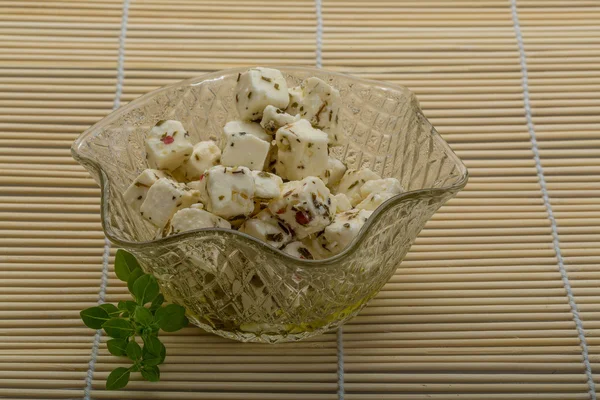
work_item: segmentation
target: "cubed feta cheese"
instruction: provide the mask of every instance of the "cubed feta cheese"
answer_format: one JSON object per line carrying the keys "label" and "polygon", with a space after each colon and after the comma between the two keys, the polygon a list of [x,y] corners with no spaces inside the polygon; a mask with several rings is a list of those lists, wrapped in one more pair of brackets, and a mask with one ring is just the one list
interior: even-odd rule
{"label": "cubed feta cheese", "polygon": [[299,180],[309,176],[323,176],[328,162],[327,135],[322,131],[312,128],[309,122],[305,120],[300,120],[290,124],[286,125],[279,129],[276,134],[276,142],[278,149],[278,162],[276,166],[276,170],[278,175],[285,179],[294,180]]}
{"label": "cubed feta cheese", "polygon": [[403,192],[402,187],[398,179],[394,178],[386,178],[382,179],[368,180],[360,189],[360,191],[362,198],[365,198],[372,193],[384,193],[398,194]]}
{"label": "cubed feta cheese", "polygon": [[330,189],[334,189],[339,183],[347,168],[342,162],[333,157],[329,157],[326,170],[324,172],[322,179]]}
{"label": "cubed feta cheese", "polygon": [[299,241],[295,241],[290,243],[283,248],[284,252],[292,256],[302,259],[313,260],[314,258],[309,250],[303,243]]}
{"label": "cubed feta cheese", "polygon": [[190,206],[200,200],[200,193],[187,187],[183,184],[175,182],[168,178],[161,178],[150,187],[145,200],[140,207],[140,212],[142,216],[155,225],[160,228],[164,227],[176,211]]}
{"label": "cubed feta cheese", "polygon": [[286,111],[291,114],[299,113],[300,117],[309,121],[313,127],[320,129],[328,133],[330,145],[337,145],[343,140],[342,135],[338,126],[339,111],[341,100],[339,91],[318,78],[312,77],[303,81],[299,87],[293,88],[289,90],[290,103]]}
{"label": "cubed feta cheese", "polygon": [[308,177],[300,181],[296,181],[288,182],[283,185],[281,196],[269,203],[269,208],[273,214],[290,226],[300,240],[301,239],[311,234],[319,231],[331,223],[333,219],[336,207],[335,200],[331,196],[329,190],[319,178],[313,177]]}
{"label": "cubed feta cheese", "polygon": [[183,162],[183,164],[173,172],[174,176],[186,181],[195,180],[199,178],[207,169],[219,164],[221,155],[221,151],[214,141],[202,141],[194,145],[190,158]]}
{"label": "cubed feta cheese", "polygon": [[226,136],[231,135],[235,133],[242,133],[242,132],[256,136],[260,139],[269,142],[273,140],[272,136],[265,132],[265,131],[259,123],[245,121],[235,120],[229,122],[225,125],[223,129]]}
{"label": "cubed feta cheese", "polygon": [[253,170],[252,175],[254,179],[255,187],[255,198],[266,199],[271,199],[279,197],[283,183],[282,179],[277,175],[262,171]]}
{"label": "cubed feta cheese", "polygon": [[344,193],[340,193],[333,196],[335,198],[336,206],[336,213],[339,213],[347,211],[351,209],[352,207],[348,198]]}
{"label": "cubed feta cheese", "polygon": [[253,176],[248,168],[242,167],[233,167],[215,166],[205,172],[203,180],[206,180],[206,193],[208,200],[205,205],[208,211],[226,219],[238,219],[235,217],[248,216],[254,209],[254,204],[253,200],[255,189]]}
{"label": "cubed feta cheese", "polygon": [[323,233],[322,231],[316,234],[310,235],[302,240],[302,242],[304,245],[310,252],[315,260],[320,260],[328,258],[334,255],[334,254],[325,248],[324,245]]}
{"label": "cubed feta cheese", "polygon": [[136,211],[139,211],[141,206],[145,199],[149,189],[153,184],[161,178],[167,178],[167,174],[162,171],[151,169],[146,169],[136,178],[123,194],[123,199],[130,207]]}
{"label": "cubed feta cheese", "polygon": [[[263,131],[259,124],[253,123],[246,123],[238,121],[232,121],[225,126],[224,131],[226,140],[221,157],[221,164],[225,166],[242,166],[257,170],[261,170],[265,167],[271,147],[271,137]],[[266,140],[259,138],[261,134]]]}
{"label": "cubed feta cheese", "polygon": [[340,182],[337,189],[337,192],[346,194],[353,206],[359,203],[362,199],[360,190],[367,181],[381,179],[381,177],[369,169],[367,168],[357,170],[347,170]]}
{"label": "cubed feta cheese", "polygon": [[326,227],[322,236],[321,235],[323,247],[330,251],[333,254],[337,254],[343,251],[358,234],[364,224],[372,213],[371,211],[353,209],[336,215],[332,223]]}
{"label": "cubed feta cheese", "polygon": [[386,178],[384,179],[377,179],[368,181],[362,185],[360,189],[361,197],[364,199],[356,205],[356,209],[374,210],[384,202],[397,194],[404,192],[399,181],[395,178]]}
{"label": "cubed feta cheese", "polygon": [[287,124],[289,124],[297,120],[297,118],[287,113],[276,107],[270,105],[265,108],[263,112],[263,116],[260,124],[265,130],[268,134],[274,135],[279,128]]}
{"label": "cubed feta cheese", "polygon": [[285,79],[279,70],[260,67],[252,68],[245,72],[238,75],[238,81],[236,87],[236,106],[241,119],[246,120],[260,120],[264,109],[267,105],[272,105],[281,109],[285,109],[289,101],[288,88]]}
{"label": "cubed feta cheese", "polygon": [[292,240],[292,231],[286,224],[277,218],[267,209],[265,209],[252,218],[245,221],[239,230],[263,241],[276,248],[280,248]]}
{"label": "cubed feta cheese", "polygon": [[196,207],[179,210],[175,213],[171,220],[171,234],[175,234],[186,231],[205,228],[231,228],[230,223],[223,219],[211,213]]}
{"label": "cubed feta cheese", "polygon": [[374,210],[387,200],[395,196],[396,194],[388,192],[373,192],[368,195],[359,203],[356,206],[357,209],[371,210],[372,211]]}
{"label": "cubed feta cheese", "polygon": [[146,155],[148,163],[152,168],[157,169],[172,171],[179,167],[186,160],[190,157],[193,147],[189,139],[189,135],[181,123],[175,120],[168,120],[164,121],[159,121],[152,129],[147,136],[145,141]]}

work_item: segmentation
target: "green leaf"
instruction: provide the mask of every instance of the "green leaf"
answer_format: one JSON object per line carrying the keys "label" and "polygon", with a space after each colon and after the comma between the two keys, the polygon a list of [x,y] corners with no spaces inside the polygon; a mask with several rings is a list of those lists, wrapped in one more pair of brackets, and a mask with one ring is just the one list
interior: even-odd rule
{"label": "green leaf", "polygon": [[152,302],[150,307],[150,311],[154,312],[156,310],[163,304],[164,300],[165,300],[163,295],[161,294],[159,294]]}
{"label": "green leaf", "polygon": [[146,308],[142,306],[137,306],[135,310],[134,317],[134,321],[144,326],[148,326],[153,323],[154,318],[153,317],[152,313]]}
{"label": "green leaf", "polygon": [[107,346],[109,351],[112,355],[119,356],[125,356],[127,355],[126,350],[126,348],[128,344],[128,340],[126,339],[111,339],[107,341]]}
{"label": "green leaf", "polygon": [[138,344],[133,340],[127,344],[126,351],[127,357],[134,361],[141,359],[142,355],[142,349],[139,344]]}
{"label": "green leaf", "polygon": [[130,375],[130,369],[123,367],[118,367],[113,370],[109,375],[106,382],[106,390],[116,390],[121,389],[126,386],[129,381]]}
{"label": "green leaf", "polygon": [[119,314],[120,314],[121,311],[113,304],[109,303],[105,303],[98,306],[103,309],[111,316],[115,316]]}
{"label": "green leaf", "polygon": [[108,312],[104,309],[98,306],[86,309],[80,312],[81,318],[86,326],[93,329],[100,329],[104,323],[110,319]]}
{"label": "green leaf", "polygon": [[131,254],[125,250],[119,249],[116,254],[115,259],[115,273],[120,280],[124,282],[128,282],[130,276],[133,271],[137,268],[141,268],[135,257]]}
{"label": "green leaf", "polygon": [[156,311],[155,316],[155,321],[163,331],[168,332],[173,332],[181,329],[186,326],[189,322],[185,315],[185,309],[178,305],[172,304],[160,308]]}
{"label": "green leaf", "polygon": [[114,338],[127,338],[134,333],[134,329],[132,325],[126,320],[118,318],[113,318],[103,323],[102,327],[108,335]]}
{"label": "green leaf", "polygon": [[127,282],[128,289],[132,294],[133,292],[133,286],[136,280],[143,275],[144,275],[143,271],[139,268],[137,269],[136,269],[131,273]]}
{"label": "green leaf", "polygon": [[149,366],[156,365],[163,363],[166,356],[166,349],[160,340],[156,337],[144,337],[143,360],[144,364]]}
{"label": "green leaf", "polygon": [[134,301],[127,300],[129,301],[119,301],[118,305],[118,309],[120,310],[130,312],[128,313],[133,314],[137,305]]}
{"label": "green leaf", "polygon": [[152,382],[156,382],[160,380],[160,371],[158,367],[156,366],[144,366],[141,371],[142,377],[146,380]]}
{"label": "green leaf", "polygon": [[133,289],[132,293],[135,297],[139,305],[143,305],[151,301],[158,296],[159,292],[159,288],[158,283],[155,277],[149,274],[144,274],[137,279],[133,285]]}

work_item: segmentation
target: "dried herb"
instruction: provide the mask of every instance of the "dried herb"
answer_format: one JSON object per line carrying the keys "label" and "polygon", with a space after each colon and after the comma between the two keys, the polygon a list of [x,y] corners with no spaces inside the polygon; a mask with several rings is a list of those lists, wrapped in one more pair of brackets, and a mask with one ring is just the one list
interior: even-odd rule
{"label": "dried herb", "polygon": [[278,90],[279,90],[280,87],[278,83],[275,83],[274,86],[275,89]]}
{"label": "dried herb", "polygon": [[303,247],[300,247],[297,249],[298,253],[302,256],[300,257],[304,259],[313,260],[314,259],[312,255],[307,248]]}
{"label": "dried herb", "polygon": [[348,188],[348,190],[350,190],[359,184],[359,181],[355,181],[355,182],[351,184]]}
{"label": "dried herb", "polygon": [[238,73],[237,79],[236,82],[239,82],[240,81],[241,73]]}
{"label": "dried herb", "polygon": [[261,76],[261,79],[265,81],[270,83],[271,81],[272,83],[272,79],[267,77]]}
{"label": "dried herb", "polygon": [[265,237],[267,240],[268,241],[277,242],[281,242],[283,239],[283,234],[281,233],[277,233],[275,234],[269,234],[265,235]]}

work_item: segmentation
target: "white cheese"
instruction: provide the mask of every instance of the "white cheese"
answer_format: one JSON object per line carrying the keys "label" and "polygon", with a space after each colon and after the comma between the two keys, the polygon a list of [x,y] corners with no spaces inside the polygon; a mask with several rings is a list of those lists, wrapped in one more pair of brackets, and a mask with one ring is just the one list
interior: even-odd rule
{"label": "white cheese", "polygon": [[146,169],[136,178],[123,194],[123,199],[130,207],[136,211],[139,211],[141,206],[145,199],[149,189],[153,184],[161,178],[167,178],[168,176],[162,171],[151,169]]}
{"label": "white cheese", "polygon": [[395,194],[388,192],[380,192],[382,193],[373,192],[368,195],[359,203],[356,206],[357,209],[371,210],[372,211],[379,207],[383,203],[389,199],[395,196]]}
{"label": "white cheese", "polygon": [[277,175],[262,171],[252,170],[252,175],[254,179],[255,187],[255,198],[267,199],[271,199],[279,197],[283,183],[282,179]]}
{"label": "white cheese", "polygon": [[312,128],[309,122],[305,120],[300,120],[290,124],[286,125],[279,129],[276,134],[276,142],[278,149],[278,161],[276,167],[277,174],[285,179],[292,180],[299,180],[309,176],[323,176],[328,162],[327,135],[322,131]]}
{"label": "white cheese", "polygon": [[[261,170],[264,168],[268,158],[271,146],[271,137],[265,133],[259,125],[254,123],[241,123],[238,121],[232,121],[226,125],[224,131],[226,140],[221,157],[221,164],[225,166],[242,166],[257,170]],[[267,137],[268,141],[259,138],[259,133]],[[245,129],[251,128],[251,124],[257,126],[259,131],[255,129]]]}
{"label": "white cheese", "polygon": [[319,178],[315,177],[308,177],[300,181],[293,181],[285,183],[282,188],[282,193],[279,198],[270,202],[268,206],[272,213],[292,228],[298,238],[301,239],[309,235],[320,231],[332,222],[336,207],[335,200],[331,196],[329,190]]}
{"label": "white cheese", "polygon": [[292,256],[302,259],[313,260],[314,258],[309,250],[303,243],[299,241],[295,241],[290,243],[283,248],[284,252]]}
{"label": "white cheese", "polygon": [[189,139],[189,135],[181,123],[181,122],[173,120],[168,120],[164,121],[160,121],[154,126],[145,139],[146,156],[148,163],[152,168],[156,169],[172,171],[179,167],[186,160],[190,157],[193,147]]}
{"label": "white cheese", "polygon": [[303,81],[300,86],[289,90],[290,103],[286,111],[291,114],[299,113],[300,117],[309,121],[313,127],[320,129],[328,133],[330,145],[336,145],[340,144],[343,138],[339,124],[339,112],[341,101],[340,92],[320,79],[315,77],[311,77]]}
{"label": "white cheese", "polygon": [[145,200],[140,207],[140,212],[142,216],[153,224],[160,228],[164,227],[176,211],[190,206],[200,200],[200,192],[191,190],[183,184],[175,182],[167,178],[161,178],[150,187]]}
{"label": "white cheese", "polygon": [[250,169],[243,167],[233,167],[215,166],[205,172],[203,180],[206,180],[206,195],[208,199],[206,203],[207,210],[225,219],[235,219],[237,217],[250,215],[254,209],[254,204],[253,200],[255,188],[254,181]]}
{"label": "white cheese", "polygon": [[246,120],[260,120],[264,109],[269,105],[282,109],[286,108],[289,102],[288,89],[285,79],[279,70],[273,69],[259,67],[252,68],[238,76],[238,81],[236,87],[236,106],[241,119]]}
{"label": "white cheese", "polygon": [[371,180],[381,179],[379,175],[367,168],[357,170],[347,170],[340,182],[337,189],[337,192],[346,194],[353,206],[359,203],[363,198],[361,195],[360,190],[365,183]]}
{"label": "white cheese", "polygon": [[252,218],[245,221],[243,225],[239,228],[240,231],[257,238],[276,248],[282,248],[284,245],[292,240],[292,231],[286,224],[277,218],[267,209],[265,209]]}
{"label": "white cheese", "polygon": [[260,124],[268,134],[274,135],[279,128],[285,125],[296,121],[298,118],[286,113],[280,109],[271,105],[270,105],[265,108],[263,112],[263,116]]}
{"label": "white cheese", "polygon": [[361,186],[360,191],[362,197],[365,198],[372,193],[385,193],[398,194],[403,192],[402,187],[398,179],[394,178],[386,178],[382,179],[369,180]]}
{"label": "white cheese", "polygon": [[196,207],[193,207],[180,210],[176,212],[171,221],[171,234],[175,234],[186,231],[205,228],[231,228],[230,223],[223,219],[211,213]]}
{"label": "white cheese", "polygon": [[350,201],[346,195],[342,193],[340,193],[333,196],[335,198],[336,206],[336,213],[339,213],[347,211],[351,209],[352,207],[350,203]]}
{"label": "white cheese", "polygon": [[181,177],[180,179],[187,181],[198,179],[207,169],[219,164],[221,155],[221,151],[214,141],[202,141],[194,145],[190,158],[183,162],[183,164],[172,173],[177,177]]}
{"label": "white cheese", "polygon": [[325,228],[323,235],[321,235],[321,242],[325,248],[333,254],[338,254],[346,248],[358,234],[360,230],[371,214],[371,211],[361,210],[350,210],[336,215],[332,223]]}
{"label": "white cheese", "polygon": [[346,170],[346,166],[340,161],[333,157],[328,158],[327,166],[321,178],[328,187],[333,190],[338,185]]}

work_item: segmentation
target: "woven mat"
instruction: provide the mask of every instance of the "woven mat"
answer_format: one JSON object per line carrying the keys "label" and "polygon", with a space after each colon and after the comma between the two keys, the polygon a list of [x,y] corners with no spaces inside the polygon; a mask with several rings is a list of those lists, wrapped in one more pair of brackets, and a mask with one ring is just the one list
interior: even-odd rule
{"label": "woven mat", "polygon": [[[46,0],[0,2],[0,398],[55,399],[289,399],[595,399],[600,367],[600,86],[600,5],[597,1],[519,0],[404,0],[282,0],[275,2],[252,0]],[[105,242],[99,222],[99,190],[85,171],[70,158],[69,146],[79,133],[117,107],[156,87],[219,69],[250,64],[315,66],[405,85],[416,92],[428,117],[467,164],[472,177],[467,188],[433,217],[386,288],[361,314],[340,331],[299,343],[274,346],[234,343],[193,328],[165,336],[169,353],[160,384],[132,381],[126,391],[104,392],[104,382],[110,370],[123,362],[107,353],[105,341],[81,324],[77,312],[103,298],[114,303],[127,295],[111,269],[115,250]]]}

